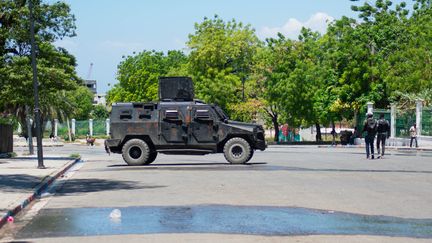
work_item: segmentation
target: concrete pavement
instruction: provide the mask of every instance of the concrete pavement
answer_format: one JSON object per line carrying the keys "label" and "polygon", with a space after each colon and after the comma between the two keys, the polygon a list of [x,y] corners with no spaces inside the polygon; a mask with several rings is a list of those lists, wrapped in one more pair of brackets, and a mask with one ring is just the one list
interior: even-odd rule
{"label": "concrete pavement", "polygon": [[[170,242],[174,240],[182,242],[199,241],[266,242],[429,242],[430,238],[425,239],[366,235],[272,236],[241,234],[211,234],[193,233],[190,222],[200,218],[200,214],[195,214],[195,209],[212,205],[226,207],[225,205],[243,208],[261,206],[275,209],[298,208],[326,210],[330,212],[348,212],[363,217],[373,216],[383,223],[381,216],[395,217],[402,221],[413,219],[420,222],[432,220],[432,200],[430,193],[432,167],[430,160],[432,153],[421,151],[390,151],[385,159],[377,160],[365,160],[364,149],[357,148],[347,149],[331,149],[312,146],[272,146],[264,152],[258,151],[248,166],[228,165],[221,154],[202,156],[177,156],[159,155],[154,164],[147,166],[129,167],[122,161],[121,156],[116,154],[109,156],[105,154],[102,147],[91,147],[75,145],[66,145],[57,154],[61,156],[77,152],[81,154],[85,160],[82,168],[58,189],[58,194],[47,201],[43,208],[22,232],[18,234],[18,239],[28,239],[39,242],[75,242],[80,240],[94,242],[117,242],[125,239],[137,242],[147,241]],[[83,226],[82,222],[92,223],[98,215],[78,213],[83,211],[102,212],[102,222],[120,228],[125,227],[135,213],[131,215],[127,214],[128,210],[142,209],[146,210],[150,207],[167,209],[169,213],[156,218],[156,222],[160,222],[164,229],[185,229],[186,233],[178,234],[171,232],[156,234],[150,234],[140,231],[136,234],[118,235],[87,235],[83,238],[79,230],[88,229],[87,224]],[[109,221],[108,214],[112,208],[119,208],[124,213],[121,224]],[[31,225],[48,225],[41,222],[49,222],[60,229],[45,228],[39,231]],[[144,225],[151,221],[146,217],[134,225]],[[233,229],[238,226],[243,233],[242,224],[232,224]],[[54,148],[48,148],[45,154],[54,153]],[[44,221],[44,217],[49,219],[53,214],[57,215],[52,220]],[[53,237],[49,232],[58,232],[58,236]],[[285,220],[293,217],[276,219]]]}
{"label": "concrete pavement", "polygon": [[0,216],[0,227],[6,223],[9,216],[14,216],[36,198],[41,191],[42,191],[58,177],[78,160],[49,150],[44,153],[44,164],[47,169],[37,169],[38,160],[36,156],[22,155],[26,153],[21,153],[19,157],[11,158],[6,158],[0,159]]}

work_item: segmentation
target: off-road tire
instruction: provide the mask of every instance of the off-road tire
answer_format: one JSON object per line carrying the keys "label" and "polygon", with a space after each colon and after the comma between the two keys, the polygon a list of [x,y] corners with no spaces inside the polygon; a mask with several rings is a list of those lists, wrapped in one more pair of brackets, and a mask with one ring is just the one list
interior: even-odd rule
{"label": "off-road tire", "polygon": [[249,162],[251,158],[252,158],[254,154],[254,150],[252,149],[251,148],[251,152],[248,159],[247,159],[245,163]]}
{"label": "off-road tire", "polygon": [[151,152],[148,159],[145,164],[147,165],[153,163],[155,160],[157,156],[157,152]]}
{"label": "off-road tire", "polygon": [[232,164],[243,164],[250,160],[252,156],[253,152],[250,145],[245,139],[239,137],[235,137],[230,139],[225,143],[223,151],[224,155],[227,161]]}
{"label": "off-road tire", "polygon": [[150,156],[150,150],[148,144],[144,141],[140,139],[131,139],[124,144],[122,148],[122,156],[126,163],[129,165],[133,166],[146,164]]}

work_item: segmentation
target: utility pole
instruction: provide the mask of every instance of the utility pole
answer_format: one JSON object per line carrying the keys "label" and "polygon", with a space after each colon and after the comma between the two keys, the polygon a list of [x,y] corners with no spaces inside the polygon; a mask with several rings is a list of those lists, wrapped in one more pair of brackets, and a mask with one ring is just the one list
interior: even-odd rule
{"label": "utility pole", "polygon": [[34,154],[33,142],[32,135],[32,121],[30,117],[29,110],[29,106],[27,105],[25,106],[26,116],[27,130],[28,142],[29,150],[29,154],[32,155]]}
{"label": "utility pole", "polygon": [[35,26],[33,12],[33,0],[29,0],[30,24],[30,30],[31,52],[31,62],[33,73],[33,77],[34,99],[35,103],[34,110],[36,126],[37,147],[38,169],[45,169],[43,160],[42,139],[41,134],[41,119],[39,105],[38,87],[37,70],[36,60],[35,45],[35,32],[34,28]]}

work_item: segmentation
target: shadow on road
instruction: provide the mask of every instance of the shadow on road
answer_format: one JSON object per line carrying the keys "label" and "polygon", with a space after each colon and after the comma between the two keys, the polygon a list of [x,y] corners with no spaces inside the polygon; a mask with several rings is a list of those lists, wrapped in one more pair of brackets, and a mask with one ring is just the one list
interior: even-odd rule
{"label": "shadow on road", "polygon": [[20,190],[26,190],[26,191],[30,190],[39,184],[42,180],[40,177],[27,175],[25,174],[11,174],[9,175],[1,175],[0,178],[0,190],[4,192],[16,192]]}
{"label": "shadow on road", "polygon": [[[63,160],[67,161],[69,160],[73,160],[76,158],[68,157],[43,157],[44,160]],[[36,157],[16,157],[12,158],[9,158],[9,160],[38,160],[38,158]]]}
{"label": "shadow on road", "polygon": [[120,181],[116,180],[94,179],[68,179],[59,191],[56,192],[57,195],[65,195],[79,193],[83,193],[103,191],[124,190],[147,189],[153,189],[167,187],[162,185],[144,185],[141,183],[133,181]]}
{"label": "shadow on road", "polygon": [[264,162],[253,163],[241,164],[237,165],[219,162],[213,162],[211,163],[177,163],[153,164],[141,166],[130,166],[126,164],[120,164],[110,165],[106,167],[122,167],[137,168],[156,167],[163,167],[182,166],[208,166],[213,165],[211,166],[216,166],[220,165],[228,167],[233,166],[246,166],[257,165],[268,164]]}

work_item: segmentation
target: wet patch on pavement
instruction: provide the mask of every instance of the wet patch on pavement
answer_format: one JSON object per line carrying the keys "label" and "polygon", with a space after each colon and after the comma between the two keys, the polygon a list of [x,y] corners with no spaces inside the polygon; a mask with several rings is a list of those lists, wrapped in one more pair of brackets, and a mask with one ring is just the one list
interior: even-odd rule
{"label": "wet patch on pavement", "polygon": [[177,233],[211,233],[257,235],[279,236],[302,235],[366,235],[425,238],[432,239],[432,219],[412,219],[384,216],[375,216],[301,208],[289,207],[254,206],[208,205],[196,205],[192,206],[150,206],[118,208],[122,216],[114,219],[109,217],[115,208],[80,208],[44,209],[17,235],[18,239],[49,237],[87,236],[104,235],[137,234]]}

